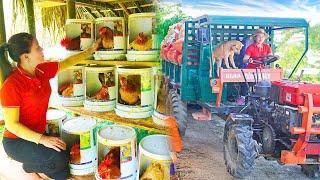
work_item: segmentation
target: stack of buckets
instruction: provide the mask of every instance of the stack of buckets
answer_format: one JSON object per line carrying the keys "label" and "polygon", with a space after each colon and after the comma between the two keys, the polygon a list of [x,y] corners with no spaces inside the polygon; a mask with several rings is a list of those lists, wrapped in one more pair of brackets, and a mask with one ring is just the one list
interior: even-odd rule
{"label": "stack of buckets", "polygon": [[[121,117],[134,119],[151,117],[153,113],[154,99],[154,85],[153,72],[151,67],[135,67],[131,66],[103,67],[96,66],[94,67],[74,66],[58,74],[58,86],[57,90],[60,104],[64,106],[83,106],[86,110],[98,112],[105,112],[115,110],[116,114]],[[78,52],[92,46],[94,39],[102,38],[101,46],[94,56],[96,60],[113,60],[122,59],[126,56],[129,61],[150,61],[157,60],[158,51],[157,42],[157,37],[155,29],[155,13],[138,13],[132,14],[128,17],[128,30],[126,30],[126,23],[123,17],[109,17],[99,18],[94,21],[88,20],[68,19],[66,25],[66,33],[67,37],[70,41],[71,47],[67,48],[70,52]],[[107,78],[109,74],[109,84],[105,85],[106,81],[100,80]],[[76,50],[71,46],[78,43]]]}
{"label": "stack of buckets", "polygon": [[47,116],[47,120],[50,125],[47,132],[54,132],[49,135],[57,135],[56,132],[59,132],[60,137],[66,142],[68,151],[70,152],[70,158],[69,163],[71,175],[90,175],[95,174],[96,179],[126,179],[131,180],[152,178],[155,172],[160,179],[169,180],[171,159],[168,140],[168,136],[164,135],[153,135],[147,136],[141,140],[138,151],[137,144],[137,136],[135,130],[131,127],[119,125],[107,125],[97,131],[96,120],[90,118],[78,117],[67,119],[65,112],[58,110],[48,110]]}
{"label": "stack of buckets", "polygon": [[115,110],[116,114],[121,117],[134,119],[151,117],[153,113],[155,95],[154,91],[155,83],[154,75],[155,68],[144,66],[120,66],[116,67],[112,66],[88,65],[90,66],[75,66],[63,71],[58,74],[58,87],[57,89],[60,102],[64,106],[82,106],[83,104],[86,110],[98,112],[105,112]]}
{"label": "stack of buckets", "polygon": [[129,61],[157,61],[159,54],[159,46],[158,37],[156,33],[156,17],[155,13],[138,13],[129,15],[128,20],[128,30],[126,30],[126,25],[124,17],[105,17],[94,20],[72,19],[68,19],[66,22],[66,39],[60,42],[62,45],[66,47],[68,56],[69,55],[76,53],[87,48],[91,47],[95,40],[101,37],[102,41],[99,49],[94,55],[94,60],[122,60],[126,58]]}

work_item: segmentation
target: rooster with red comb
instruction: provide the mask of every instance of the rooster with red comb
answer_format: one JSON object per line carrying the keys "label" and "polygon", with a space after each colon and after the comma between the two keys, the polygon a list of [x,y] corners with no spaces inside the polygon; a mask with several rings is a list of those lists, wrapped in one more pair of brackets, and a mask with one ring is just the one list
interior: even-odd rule
{"label": "rooster with red comb", "polygon": [[105,49],[113,49],[114,47],[114,43],[113,32],[111,28],[104,26],[99,29],[99,34],[101,39],[101,43],[100,47],[104,48]]}

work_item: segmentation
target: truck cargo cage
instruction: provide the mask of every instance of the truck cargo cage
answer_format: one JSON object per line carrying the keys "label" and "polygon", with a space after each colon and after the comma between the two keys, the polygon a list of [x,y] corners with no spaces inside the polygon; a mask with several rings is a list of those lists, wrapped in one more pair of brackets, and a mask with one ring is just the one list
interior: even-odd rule
{"label": "truck cargo cage", "polygon": [[[260,17],[219,16],[210,16],[206,15],[190,20],[184,21],[185,33],[182,55],[182,65],[168,61],[163,61],[163,73],[172,85],[177,89],[180,94],[182,101],[197,103],[209,109],[213,113],[221,112],[222,108],[229,107],[227,100],[227,93],[233,88],[228,88],[230,83],[224,83],[221,98],[221,107],[216,106],[217,93],[213,93],[210,83],[209,73],[212,50],[213,50],[220,44],[226,41],[233,40],[237,40],[241,41],[248,46],[251,35],[259,28],[262,28],[270,35],[266,42],[270,45],[273,51],[275,50],[274,39],[275,31],[279,30],[295,28],[301,28],[304,30],[305,38],[305,48],[293,71],[295,71],[308,49],[308,24],[303,18],[282,18]],[[235,56],[236,65],[240,68],[245,66],[241,63],[245,50],[244,48],[239,56]],[[215,66],[213,68],[212,77],[216,78],[219,73]]]}

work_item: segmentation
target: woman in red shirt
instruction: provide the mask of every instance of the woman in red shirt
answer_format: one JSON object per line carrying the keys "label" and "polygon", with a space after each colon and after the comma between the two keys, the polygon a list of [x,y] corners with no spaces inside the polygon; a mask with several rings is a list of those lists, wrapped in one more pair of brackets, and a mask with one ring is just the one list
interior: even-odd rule
{"label": "woman in red shirt", "polygon": [[[267,38],[268,40],[269,36],[265,31],[264,29],[257,29],[254,34],[250,37],[250,38],[255,42],[248,46],[247,50],[243,59],[244,63],[249,63],[247,67],[248,69],[252,69],[259,68],[259,67],[263,68],[261,65],[252,63],[254,58],[268,55],[272,55],[272,51],[270,45],[264,43]],[[257,59],[258,62],[261,59]]]}
{"label": "woman in red shirt", "polygon": [[[54,77],[59,70],[63,70],[83,60],[95,51],[98,47],[100,42],[96,42],[92,47],[78,54],[71,56],[60,62],[45,62],[42,50],[38,43],[37,39],[30,34],[26,33],[19,33],[12,36],[8,42],[0,46],[0,53],[4,54],[5,51],[8,51],[11,58],[17,63],[17,67],[11,71],[10,75],[6,79],[1,89],[0,94],[1,102],[5,123],[5,128],[3,142],[3,146],[6,153],[15,160],[23,163],[23,168],[29,177],[33,179],[43,179],[40,177],[49,177],[53,179],[66,179],[69,175],[68,160],[69,162],[69,154],[66,150],[66,143],[58,137],[53,137],[45,135],[46,121],[46,116],[51,90],[49,80]],[[12,70],[11,63],[2,63],[1,70]],[[8,59],[1,59],[2,62],[8,62]]]}

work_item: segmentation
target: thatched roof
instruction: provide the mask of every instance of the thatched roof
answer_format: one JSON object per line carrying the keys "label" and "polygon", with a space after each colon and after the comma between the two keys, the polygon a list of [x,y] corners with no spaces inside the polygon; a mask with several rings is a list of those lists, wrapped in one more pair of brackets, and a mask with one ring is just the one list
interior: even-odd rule
{"label": "thatched roof", "polygon": [[[127,18],[129,14],[144,12],[155,12],[156,5],[157,1],[151,0],[74,0],[76,7],[76,19],[93,19],[101,17],[123,17]],[[38,20],[42,21],[40,25],[36,22],[37,33],[37,37],[41,39],[41,35],[44,39],[46,45],[50,44],[51,45],[57,44],[64,35],[64,27],[67,19],[66,0],[34,0],[35,17],[36,21]],[[24,0],[12,0],[13,14],[13,25],[18,25],[22,23],[18,19],[25,16],[25,8]],[[41,24],[42,28],[40,31],[39,29]]]}
{"label": "thatched roof", "polygon": [[[107,17],[114,16],[125,17],[129,15],[129,14],[145,12],[155,12],[155,6],[156,2],[151,0],[74,0],[76,4],[77,18],[82,19],[94,19],[100,17]],[[61,6],[66,6],[66,2],[63,0],[35,0],[36,5],[42,8],[47,8]]]}

